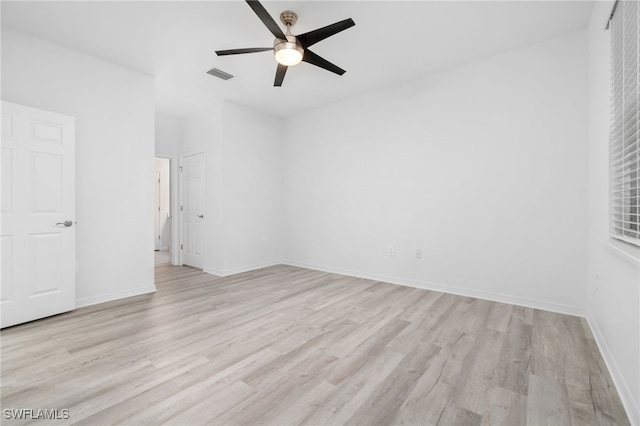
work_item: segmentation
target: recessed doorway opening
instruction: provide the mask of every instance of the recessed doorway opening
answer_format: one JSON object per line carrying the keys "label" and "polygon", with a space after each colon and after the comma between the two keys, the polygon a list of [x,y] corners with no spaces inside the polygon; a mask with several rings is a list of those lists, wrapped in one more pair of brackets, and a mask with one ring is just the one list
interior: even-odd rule
{"label": "recessed doorway opening", "polygon": [[172,235],[173,229],[171,206],[171,161],[167,158],[156,157],[154,171],[154,245],[155,267],[172,264]]}

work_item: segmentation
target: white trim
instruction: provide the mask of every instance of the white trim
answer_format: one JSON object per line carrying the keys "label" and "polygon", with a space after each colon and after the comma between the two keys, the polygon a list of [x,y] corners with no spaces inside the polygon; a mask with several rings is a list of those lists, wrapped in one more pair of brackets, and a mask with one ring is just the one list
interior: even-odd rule
{"label": "white trim", "polygon": [[272,261],[262,262],[255,264],[243,266],[236,267],[228,269],[222,269],[212,268],[205,266],[203,270],[206,273],[212,274],[217,276],[224,277],[241,273],[247,272],[278,265],[282,264],[282,262],[278,260],[274,260]]}
{"label": "white trim", "polygon": [[165,158],[171,159],[172,158],[177,158],[177,156],[176,154],[172,154],[160,152],[156,152],[154,155],[154,157]]}
{"label": "white trim", "polygon": [[204,154],[207,152],[204,150],[195,150],[197,151],[192,151],[184,153],[180,153],[179,157],[182,158],[196,155],[200,154]]}
{"label": "white trim", "polygon": [[293,266],[368,279],[417,288],[438,291],[446,293],[510,304],[575,316],[585,317],[585,309],[579,307],[520,297],[459,287],[425,281],[418,281],[402,278],[343,269],[287,260],[283,260],[283,264]]}
{"label": "white trim", "polygon": [[613,233],[609,233],[610,238],[618,240],[635,246],[640,247],[640,239],[638,238],[631,238],[625,235],[620,235]]}
{"label": "white trim", "polygon": [[203,272],[214,275],[220,277],[224,277],[230,275],[232,274],[226,273],[225,275],[225,271],[220,269],[215,268],[211,268],[207,266],[206,265],[203,269]]}
{"label": "white trim", "polygon": [[608,346],[604,337],[599,329],[595,320],[589,313],[586,319],[608,370],[611,376],[617,391],[627,414],[632,425],[640,425],[640,409],[636,403],[623,375],[620,370]]}
{"label": "white trim", "polygon": [[619,248],[607,241],[603,240],[600,241],[607,247],[607,248],[615,253],[615,254],[620,256],[627,260],[639,265],[640,265],[640,258],[637,258],[623,249]]}
{"label": "white trim", "polygon": [[154,293],[156,289],[155,285],[149,286],[135,288],[122,291],[99,296],[77,299],[76,303],[78,308],[89,306],[112,301],[126,298],[150,293]]}

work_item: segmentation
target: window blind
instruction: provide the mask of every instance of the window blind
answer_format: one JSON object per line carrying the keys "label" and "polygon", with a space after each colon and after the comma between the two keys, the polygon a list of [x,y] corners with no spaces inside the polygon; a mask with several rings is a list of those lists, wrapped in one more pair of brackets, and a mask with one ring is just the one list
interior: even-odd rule
{"label": "window blind", "polygon": [[640,116],[639,65],[640,23],[639,2],[634,0],[626,1],[619,0],[610,23],[612,47],[611,121],[610,136],[610,233],[612,237],[640,246]]}

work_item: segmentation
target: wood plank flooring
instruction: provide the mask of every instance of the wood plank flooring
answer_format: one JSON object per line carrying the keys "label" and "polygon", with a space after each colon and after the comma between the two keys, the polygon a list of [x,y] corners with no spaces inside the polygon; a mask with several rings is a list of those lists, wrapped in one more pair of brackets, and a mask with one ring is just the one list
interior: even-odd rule
{"label": "wood plank flooring", "polygon": [[286,266],[277,266],[221,279],[188,267],[164,266],[156,269],[156,293],[93,306],[1,331],[2,409],[68,409],[69,420],[7,420],[3,410],[3,424],[176,425],[322,425],[625,425],[630,423],[584,319],[533,309]]}

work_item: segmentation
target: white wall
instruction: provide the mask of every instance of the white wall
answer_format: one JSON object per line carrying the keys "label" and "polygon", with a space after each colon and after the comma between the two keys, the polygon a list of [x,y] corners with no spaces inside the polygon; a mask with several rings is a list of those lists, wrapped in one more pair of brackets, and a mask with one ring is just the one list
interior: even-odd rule
{"label": "white wall", "polygon": [[608,144],[610,77],[610,32],[604,30],[612,5],[608,2],[596,2],[589,27],[589,90],[590,98],[588,151],[589,155],[588,194],[589,200],[588,213],[588,311],[587,316],[631,420],[634,425],[640,423],[640,248],[609,238],[608,233]]}
{"label": "white wall", "polygon": [[155,117],[155,149],[156,155],[165,156],[169,155],[174,156],[178,155],[180,147],[180,119],[167,114],[156,112]]}
{"label": "white wall", "polygon": [[152,78],[92,57],[4,28],[2,32],[2,98],[7,101],[70,115],[76,117],[77,296],[79,306],[156,290],[153,280],[153,216],[154,82]]}
{"label": "white wall", "polygon": [[223,269],[214,272],[224,275],[280,263],[281,255],[280,251],[282,234],[282,148],[281,138],[282,130],[281,120],[245,107],[226,102],[223,105],[223,192],[223,226],[224,232]]}
{"label": "white wall", "polygon": [[[585,31],[533,45],[308,112],[287,121],[284,169],[287,244],[284,253],[287,263],[512,302],[570,313],[584,314],[586,269],[586,209],[587,48]],[[386,256],[388,245],[395,245],[395,257]],[[422,260],[416,259],[415,249],[422,249]]]}
{"label": "white wall", "polygon": [[179,149],[180,155],[190,154],[207,150],[212,151],[218,154],[222,144],[222,103],[218,102],[207,108],[197,113],[180,120],[179,126],[180,130],[180,142]]}
{"label": "white wall", "polygon": [[218,275],[227,275],[279,263],[282,230],[281,197],[282,190],[280,120],[265,114],[237,105],[226,102],[221,102],[181,121],[180,150],[181,155],[197,152],[205,152],[206,158],[207,209],[206,214],[205,271]]}

